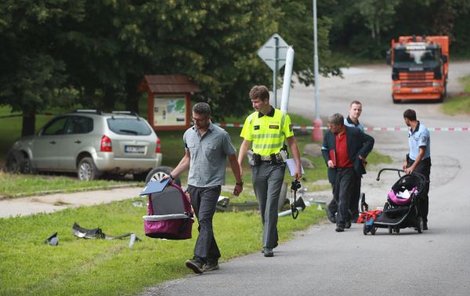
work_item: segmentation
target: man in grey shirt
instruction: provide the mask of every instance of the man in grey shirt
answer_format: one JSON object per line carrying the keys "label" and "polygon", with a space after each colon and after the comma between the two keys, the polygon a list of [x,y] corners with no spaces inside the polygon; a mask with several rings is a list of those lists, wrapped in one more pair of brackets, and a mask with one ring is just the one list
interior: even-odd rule
{"label": "man in grey shirt", "polygon": [[236,180],[236,184],[233,193],[236,197],[243,191],[243,185],[235,149],[227,132],[221,128],[212,124],[210,106],[206,103],[196,103],[192,110],[192,117],[194,126],[185,131],[183,138],[185,146],[185,154],[177,166],[170,174],[170,178],[174,179],[189,167],[188,184],[188,191],[190,195],[192,205],[199,223],[199,233],[194,250],[194,257],[185,263],[188,268],[199,274],[204,272],[219,269],[218,260],[221,255],[214,237],[212,221],[216,210],[216,206],[225,178],[227,156]]}

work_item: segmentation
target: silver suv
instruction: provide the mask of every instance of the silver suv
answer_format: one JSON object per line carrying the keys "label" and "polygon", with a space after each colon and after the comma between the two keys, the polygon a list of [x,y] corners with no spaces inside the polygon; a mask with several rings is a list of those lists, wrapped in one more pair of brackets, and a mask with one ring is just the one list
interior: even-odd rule
{"label": "silver suv", "polygon": [[14,143],[7,156],[6,163],[7,171],[15,173],[31,173],[38,171],[77,172],[79,180],[92,180],[100,177],[102,173],[123,174],[133,174],[135,179],[144,180],[149,172],[153,169],[160,166],[162,159],[159,140],[153,129],[145,119],[129,112],[122,112],[104,113],[94,110],[77,110],[74,112],[57,116],[50,121],[39,131],[37,135],[24,137]]}

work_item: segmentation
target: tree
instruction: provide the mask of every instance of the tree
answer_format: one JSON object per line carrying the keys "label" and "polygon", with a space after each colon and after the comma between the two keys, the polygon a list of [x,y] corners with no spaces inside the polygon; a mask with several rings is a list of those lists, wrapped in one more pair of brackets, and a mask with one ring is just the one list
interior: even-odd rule
{"label": "tree", "polygon": [[[286,41],[293,46],[295,51],[294,72],[297,74],[298,80],[306,85],[314,84],[313,65],[313,9],[311,0],[303,0],[301,1],[295,0],[282,1],[278,1],[278,5],[281,7],[282,15],[279,22],[279,29],[281,36],[285,36]],[[335,5],[335,0],[319,1],[317,9],[318,20],[317,28],[318,32],[319,70],[320,74],[325,76],[334,75],[341,75],[340,67],[345,66],[345,62],[337,59],[333,59],[331,53],[329,45],[330,41],[329,35],[333,21],[328,15],[329,6]]]}
{"label": "tree", "polygon": [[63,19],[74,15],[80,8],[79,1],[70,6],[68,1],[14,1],[8,0],[0,2],[0,61],[2,68],[0,75],[0,104],[9,104],[14,111],[23,111],[23,124],[22,135],[28,135],[35,132],[35,113],[45,108],[60,94],[60,90],[67,77],[65,63],[61,60],[56,58],[57,49],[56,45],[58,41],[60,24]]}
{"label": "tree", "polygon": [[394,22],[395,10],[396,6],[400,4],[401,0],[390,0],[386,1],[378,0],[356,0],[356,6],[360,14],[365,20],[365,26],[369,29],[371,38],[375,41],[376,45],[381,45],[381,37],[382,33],[389,29]]}
{"label": "tree", "polygon": [[[137,112],[139,94],[136,89],[145,74],[186,74],[193,78],[202,91],[195,96],[196,100],[207,101],[213,106],[216,115],[242,114],[251,107],[247,98],[248,90],[255,84],[271,84],[271,72],[257,56],[257,50],[275,32],[283,33],[296,50],[295,71],[303,83],[313,83],[313,69],[311,1],[305,0],[272,1],[268,0],[212,0],[194,1],[172,0],[165,1],[135,0],[98,0],[39,0],[35,2],[6,0],[0,3],[0,61],[7,66],[0,76],[1,91],[0,104],[9,104],[16,110],[22,110],[26,119],[23,134],[34,132],[34,121],[33,114],[51,105],[70,106],[79,102],[84,107],[112,110],[118,102]],[[340,64],[330,59],[328,48],[329,28],[332,24],[331,18],[324,16],[319,22],[320,55],[322,59],[321,72],[337,74]],[[323,10],[327,7],[331,0],[323,2]]]}

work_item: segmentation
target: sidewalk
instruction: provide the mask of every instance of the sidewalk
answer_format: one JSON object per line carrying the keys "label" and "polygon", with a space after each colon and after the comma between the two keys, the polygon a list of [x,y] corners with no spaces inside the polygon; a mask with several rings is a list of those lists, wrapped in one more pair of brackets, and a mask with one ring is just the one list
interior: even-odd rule
{"label": "sidewalk", "polygon": [[123,187],[114,189],[91,191],[86,191],[71,193],[61,193],[38,196],[0,200],[0,218],[4,218],[30,215],[40,213],[49,213],[66,209],[72,207],[89,206],[138,197],[142,189],[141,187]]}

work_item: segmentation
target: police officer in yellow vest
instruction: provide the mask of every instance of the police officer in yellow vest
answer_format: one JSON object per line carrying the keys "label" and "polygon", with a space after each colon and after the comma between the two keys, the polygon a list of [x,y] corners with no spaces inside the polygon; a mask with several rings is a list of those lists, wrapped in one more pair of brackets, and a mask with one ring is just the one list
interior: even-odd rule
{"label": "police officer in yellow vest", "polygon": [[283,182],[286,164],[287,153],[285,143],[286,140],[296,164],[295,177],[297,180],[301,178],[301,169],[300,154],[292,129],[290,117],[278,109],[273,108],[269,103],[269,92],[266,86],[258,85],[252,88],[249,94],[253,107],[256,111],[247,117],[240,135],[244,139],[241,145],[238,157],[238,161],[241,169],[243,160],[247,154],[252,170],[252,178],[254,190],[259,204],[259,208],[263,225],[263,234],[262,239],[264,257],[273,257],[273,248],[277,247],[278,241],[277,223],[278,217],[278,203],[280,192]]}

